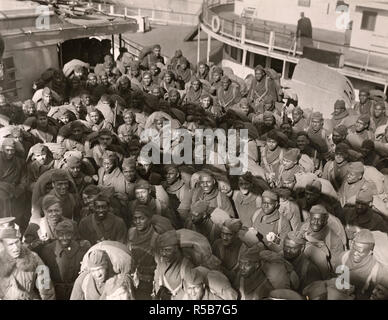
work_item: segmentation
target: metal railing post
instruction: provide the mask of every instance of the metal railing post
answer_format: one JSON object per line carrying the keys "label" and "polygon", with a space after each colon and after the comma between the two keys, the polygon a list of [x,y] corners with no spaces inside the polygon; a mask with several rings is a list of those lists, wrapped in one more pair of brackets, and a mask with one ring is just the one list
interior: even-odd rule
{"label": "metal railing post", "polygon": [[102,5],[100,2],[98,5],[98,11],[102,11]]}
{"label": "metal railing post", "polygon": [[126,6],[124,9],[124,17],[127,17],[128,15],[128,9]]}
{"label": "metal railing post", "polygon": [[241,33],[241,43],[244,44],[245,44],[246,36],[246,25],[244,24],[242,24]]}
{"label": "metal railing post", "polygon": [[365,71],[369,70],[368,69],[370,57],[370,52],[368,49],[368,53],[365,67]]}
{"label": "metal railing post", "polygon": [[274,31],[270,31],[269,44],[268,51],[273,51],[273,48],[275,40],[275,33]]}
{"label": "metal railing post", "polygon": [[114,6],[112,5],[110,5],[110,14],[112,14],[113,16],[114,12]]}
{"label": "metal railing post", "polygon": [[197,42],[197,65],[200,61],[200,44],[201,28],[199,23],[198,27]]}
{"label": "metal railing post", "polygon": [[209,63],[210,59],[211,43],[211,37],[209,33],[208,35],[207,50],[207,63]]}

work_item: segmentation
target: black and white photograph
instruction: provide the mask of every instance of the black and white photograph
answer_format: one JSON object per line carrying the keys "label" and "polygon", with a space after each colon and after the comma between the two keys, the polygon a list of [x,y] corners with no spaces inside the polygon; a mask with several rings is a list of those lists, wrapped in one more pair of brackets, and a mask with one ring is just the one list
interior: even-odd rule
{"label": "black and white photograph", "polygon": [[[143,320],[157,319],[225,318],[246,319],[264,305],[281,310],[282,302],[272,300],[291,300],[301,308],[314,304],[309,300],[388,300],[388,0],[0,0],[0,300],[126,300],[128,316],[143,312]],[[109,318],[115,319],[115,309],[110,309]]]}

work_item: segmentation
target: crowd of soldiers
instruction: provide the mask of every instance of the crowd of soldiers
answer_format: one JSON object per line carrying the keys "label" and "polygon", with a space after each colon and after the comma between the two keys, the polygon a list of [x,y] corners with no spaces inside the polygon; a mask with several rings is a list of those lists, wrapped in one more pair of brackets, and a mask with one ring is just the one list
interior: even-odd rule
{"label": "crowd of soldiers", "polygon": [[[336,101],[331,119],[324,119],[322,113],[298,105],[297,95],[287,96],[280,86],[277,72],[258,65],[245,83],[219,66],[203,63],[193,66],[180,50],[167,62],[156,44],[138,60],[123,50],[116,61],[108,53],[100,63],[92,67],[78,60],[61,70],[49,69],[34,83],[32,98],[19,104],[0,95],[1,148],[0,159],[0,299],[38,299],[83,300],[116,299],[250,300],[273,299],[319,300],[388,299],[387,230],[387,202],[388,184],[385,178],[388,166],[384,147],[388,145],[388,120],[384,98],[368,90],[360,90],[359,101],[349,109],[343,100]],[[149,142],[141,133],[151,128],[161,135],[166,124],[173,128],[185,128],[195,136],[195,129],[248,129],[248,171],[241,175],[230,175],[230,169],[239,165],[238,160],[229,160],[224,164],[203,163],[155,164],[141,154],[142,147]]]}

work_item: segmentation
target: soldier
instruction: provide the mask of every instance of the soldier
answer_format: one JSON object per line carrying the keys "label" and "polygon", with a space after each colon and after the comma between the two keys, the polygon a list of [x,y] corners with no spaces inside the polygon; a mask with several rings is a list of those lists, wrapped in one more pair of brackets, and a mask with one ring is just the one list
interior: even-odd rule
{"label": "soldier", "polygon": [[175,230],[170,230],[160,235],[157,239],[157,249],[156,260],[157,264],[154,276],[154,295],[157,300],[173,300],[182,295],[182,282],[185,277],[194,267],[191,261],[184,257],[179,246],[179,239]]}
{"label": "soldier", "polygon": [[53,101],[53,97],[51,89],[47,87],[45,87],[42,92],[42,98],[37,104],[37,111],[43,111],[47,113],[49,112],[52,106],[54,106]]}
{"label": "soldier", "polygon": [[370,190],[360,190],[356,197],[356,201],[355,206],[350,206],[344,209],[345,215],[345,219],[346,223],[345,228],[346,233],[349,240],[353,239],[355,234],[361,229],[367,229],[371,231],[380,231],[386,233],[388,232],[388,228],[386,223],[382,217],[376,212],[372,208],[373,196]]}
{"label": "soldier", "polygon": [[143,59],[141,63],[141,64],[145,69],[149,69],[152,63],[157,64],[155,63],[160,63],[164,65],[164,59],[161,55],[161,47],[159,44],[155,44],[152,48],[152,52],[146,55]]}
{"label": "soldier", "polygon": [[197,78],[194,76],[191,80],[189,89],[188,90],[185,97],[186,103],[191,103],[198,104],[199,106],[201,97],[204,92],[203,85],[202,87],[202,82]]}
{"label": "soldier", "polygon": [[348,167],[348,172],[345,180],[338,191],[338,195],[340,199],[341,204],[343,207],[347,204],[355,204],[356,195],[358,194],[361,189],[370,189],[373,195],[377,194],[377,190],[376,185],[372,182],[365,180],[364,175],[364,165],[360,162],[351,162]]}
{"label": "soldier", "polygon": [[81,273],[75,281],[73,289],[71,293],[70,300],[99,300],[104,290],[106,284],[108,280],[114,277],[111,262],[107,253],[102,250],[97,249],[89,252],[87,262],[87,269]]}
{"label": "soldier", "polygon": [[79,197],[81,196],[84,189],[89,185],[93,183],[93,179],[92,177],[85,174],[81,171],[82,167],[82,160],[79,158],[75,156],[71,156],[66,159],[66,168],[73,180],[76,186],[78,195]]}
{"label": "soldier", "polygon": [[85,128],[84,124],[80,121],[75,120],[77,121],[72,121],[70,125],[68,126],[70,130],[71,134],[62,142],[63,147],[68,151],[76,150],[81,152],[81,153],[85,154],[85,143],[87,138],[87,134],[84,133]]}
{"label": "soldier", "polygon": [[90,247],[90,243],[87,241],[81,241],[75,240],[75,231],[73,223],[68,220],[64,220],[55,225],[55,230],[56,240],[45,246],[41,251],[40,256],[50,270],[52,280],[54,284],[55,292],[57,300],[69,300],[73,288],[74,282],[77,278],[79,273],[82,260],[84,256]]}
{"label": "soldier", "polygon": [[0,252],[0,300],[35,300],[39,299],[46,300],[55,300],[55,291],[50,276],[50,272],[47,266],[42,261],[37,254],[31,251],[23,245],[20,239],[20,233],[14,227],[8,226],[4,226],[15,220],[11,218],[1,220],[0,231],[0,242],[3,248]]}
{"label": "soldier", "polygon": [[257,247],[250,248],[241,255],[239,259],[239,270],[237,274],[236,279],[234,283],[234,287],[239,289],[239,295],[241,300],[260,300],[264,298],[269,296],[270,292],[275,289],[265,274],[262,270],[262,263],[260,260],[260,249]]}
{"label": "soldier", "polygon": [[343,183],[346,178],[348,171],[349,148],[347,144],[343,143],[339,143],[335,149],[335,153],[334,160],[330,160],[325,164],[322,177],[330,182],[337,191]]}
{"label": "soldier", "polygon": [[82,239],[88,240],[93,245],[101,241],[107,240],[118,241],[126,244],[127,232],[127,228],[124,221],[110,212],[111,208],[109,199],[100,194],[94,200],[93,204],[94,206],[92,215],[87,216],[80,221],[79,226],[79,231]]}
{"label": "soldier", "polygon": [[321,147],[319,148],[322,150],[318,150],[319,152],[323,154],[329,151],[331,144],[329,137],[330,135],[327,131],[327,130],[323,128],[324,122],[323,116],[322,113],[318,112],[314,112],[311,117],[311,124],[307,131],[309,139],[316,145]]}
{"label": "soldier", "polygon": [[320,280],[324,280],[321,275],[319,269],[304,253],[306,242],[303,236],[303,233],[296,231],[290,231],[287,235],[284,241],[283,246],[283,255],[286,260],[292,263],[293,267],[299,278],[299,288],[296,288],[298,292],[302,293],[304,288],[312,282]]}
{"label": "soldier", "polygon": [[370,127],[373,132],[376,132],[376,129],[382,126],[386,126],[388,122],[388,118],[386,114],[386,110],[385,106],[383,102],[377,102],[374,107],[372,112],[371,119]]}
{"label": "soldier", "polygon": [[350,272],[350,284],[355,286],[355,291],[356,299],[361,300],[370,298],[373,289],[378,283],[386,287],[388,286],[388,272],[387,268],[379,263],[374,256],[373,252],[375,244],[375,240],[371,231],[362,228],[356,235],[351,245],[349,250],[343,253],[338,260],[337,266],[344,266],[348,268],[348,272]]}
{"label": "soldier", "polygon": [[255,193],[253,182],[253,174],[249,171],[243,175],[238,177],[238,182],[239,190],[235,191],[233,195],[233,201],[239,218],[244,226],[248,228],[252,226],[252,216],[255,211],[261,208],[262,203],[262,199],[260,195]]}
{"label": "soldier", "polygon": [[209,210],[209,206],[207,202],[199,200],[191,205],[190,216],[186,219],[185,228],[190,229],[199,233],[205,236],[208,240],[211,245],[220,237],[221,232],[221,228],[211,220],[211,211]]}
{"label": "soldier", "polygon": [[346,108],[345,101],[343,100],[337,100],[334,105],[334,111],[332,119],[331,119],[333,127],[334,128],[338,127],[339,125],[343,125],[347,128],[351,127],[354,123],[355,119],[354,120],[352,116],[351,118],[349,112]]}
{"label": "soldier", "polygon": [[35,129],[34,127],[30,132],[39,142],[43,143],[47,143],[54,142],[56,138],[57,134],[57,128],[49,123],[47,112],[40,110],[39,109],[36,113]]}
{"label": "soldier", "polygon": [[102,167],[98,171],[98,185],[106,187],[112,187],[117,197],[121,200],[125,201],[126,199],[125,179],[123,174],[119,167],[119,160],[115,152],[106,150],[102,157]]}
{"label": "soldier", "polygon": [[292,230],[290,221],[286,218],[288,217],[279,212],[279,195],[271,191],[268,190],[263,192],[262,197],[262,207],[253,214],[252,221],[253,228],[257,230],[261,237],[263,242],[266,246],[269,249],[276,252],[280,252],[282,247],[282,243],[287,233]]}
{"label": "soldier", "polygon": [[[166,165],[164,166],[166,177],[166,182],[164,187],[169,196],[169,200],[170,206],[178,212],[180,217],[182,221],[186,221],[189,215],[190,207],[192,200],[192,193],[188,185],[186,185],[184,181],[181,177],[180,171],[177,166],[172,164],[173,165]],[[175,204],[176,205],[170,205]]]}
{"label": "soldier", "polygon": [[219,88],[223,86],[222,85],[221,79],[224,73],[223,72],[222,68],[215,66],[212,71],[211,88],[210,92],[213,96],[218,94],[217,93]]}
{"label": "soldier", "polygon": [[238,219],[228,219],[223,223],[219,239],[215,241],[212,247],[214,255],[218,257],[221,261],[221,270],[228,278],[233,284],[233,280],[234,281],[238,267],[239,258],[243,252],[247,249],[246,245],[242,242],[238,236],[238,234],[242,227],[242,222]]}
{"label": "soldier", "polygon": [[306,169],[299,164],[299,160],[301,159],[301,154],[299,149],[295,148],[292,149],[290,149],[283,154],[282,162],[279,169],[279,176],[278,174],[279,179],[276,183],[276,186],[280,186],[280,178],[281,178],[283,174],[289,174],[298,175],[302,174],[307,171],[308,172],[310,172],[314,170],[314,165],[312,160],[310,164],[306,166]]}
{"label": "soldier", "polygon": [[151,300],[151,296],[153,287],[153,277],[156,266],[154,255],[154,250],[157,244],[156,241],[159,235],[154,229],[151,223],[153,212],[144,206],[138,206],[133,214],[133,223],[134,227],[131,227],[128,232],[128,246],[131,252],[131,255],[133,259],[133,263],[131,267],[135,278],[139,281],[134,291],[135,298],[138,300]]}
{"label": "soldier", "polygon": [[230,217],[235,217],[235,214],[229,198],[218,189],[216,184],[216,180],[212,174],[208,172],[201,172],[199,179],[200,186],[194,189],[193,191],[192,204],[199,200],[209,201],[209,208],[218,208],[223,210],[228,213]]}
{"label": "soldier", "polygon": [[370,123],[370,116],[366,114],[361,114],[363,115],[360,115],[355,124],[354,129],[351,129],[351,134],[358,142],[360,144],[365,140],[370,140],[374,141],[374,136],[373,132],[369,129]]}
{"label": "soldier", "polygon": [[232,84],[232,82],[229,77],[225,76],[223,76],[221,80],[222,86],[219,87],[217,91],[217,95],[218,103],[221,107],[224,112],[225,112],[230,108],[238,103],[241,99],[239,88],[236,84]]}
{"label": "soldier", "polygon": [[308,125],[307,121],[304,117],[304,115],[303,110],[299,107],[297,107],[293,109],[292,113],[292,117],[293,121],[292,126],[295,132],[306,131],[308,127]]}
{"label": "soldier", "polygon": [[277,96],[276,87],[274,81],[267,75],[265,70],[261,65],[255,66],[255,76],[252,82],[248,95],[248,99],[251,104],[258,105],[267,95],[271,96],[275,100],[277,100]]}
{"label": "soldier", "polygon": [[36,144],[32,149],[32,162],[27,164],[27,177],[30,191],[32,192],[35,184],[39,177],[45,172],[49,170],[54,168],[54,164],[55,162],[52,154],[48,147],[42,144]]}
{"label": "soldier", "polygon": [[309,210],[310,216],[309,221],[305,222],[301,227],[300,231],[304,233],[304,237],[307,241],[305,253],[317,266],[320,270],[322,276],[326,279],[333,270],[333,262],[343,253],[344,249],[343,239],[330,228],[328,224],[329,212],[321,205],[315,205]]}
{"label": "soldier", "polygon": [[301,224],[301,214],[300,209],[297,203],[292,194],[292,190],[283,187],[274,189],[272,190],[279,195],[279,212],[285,216],[288,221],[290,221],[291,227],[293,231],[298,230]]}
{"label": "soldier", "polygon": [[374,104],[373,100],[370,99],[370,94],[369,89],[365,88],[362,88],[359,92],[359,102],[357,102],[354,106],[354,110],[358,113],[362,115],[364,114],[367,115],[371,115],[373,110]]}

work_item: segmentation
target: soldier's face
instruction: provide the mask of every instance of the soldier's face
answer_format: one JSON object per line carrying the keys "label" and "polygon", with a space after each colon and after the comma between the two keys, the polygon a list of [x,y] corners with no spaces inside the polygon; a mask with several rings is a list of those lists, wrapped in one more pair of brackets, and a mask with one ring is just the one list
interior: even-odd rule
{"label": "soldier's face", "polygon": [[239,184],[238,182],[240,192],[244,195],[248,195],[251,190],[252,186],[253,185],[249,182],[242,179],[239,179]]}
{"label": "soldier's face", "polygon": [[62,248],[66,248],[70,246],[72,238],[73,238],[73,233],[71,232],[57,232],[57,239]]}
{"label": "soldier's face", "polygon": [[124,176],[126,180],[126,181],[130,182],[134,182],[136,179],[136,167],[134,166],[130,167],[123,167],[123,169],[122,171]]}
{"label": "soldier's face", "polygon": [[69,190],[69,181],[65,180],[66,181],[57,181],[53,182],[53,187],[55,191],[58,195],[63,196],[67,194]]}
{"label": "soldier's face", "polygon": [[380,284],[377,284],[374,289],[370,298],[370,300],[388,300],[388,288],[387,288]]}
{"label": "soldier's face", "polygon": [[49,105],[52,101],[52,97],[51,94],[44,94],[42,97],[42,99],[45,105]]}
{"label": "soldier's face", "polygon": [[166,73],[164,77],[165,82],[167,83],[171,83],[172,79],[171,75],[168,73]]}
{"label": "soldier's face", "polygon": [[161,52],[161,49],[157,48],[155,48],[154,47],[153,52],[155,55],[155,56],[159,57]]}
{"label": "soldier's face", "polygon": [[267,115],[265,118],[264,116],[264,125],[267,127],[273,127],[275,123],[275,121],[273,117],[271,116],[268,117]]}
{"label": "soldier's face", "polygon": [[201,85],[200,81],[194,81],[192,84],[194,91],[198,91],[199,90]]}
{"label": "soldier's face", "polygon": [[205,291],[205,285],[203,284],[196,285],[188,284],[190,285],[186,285],[186,292],[188,296],[189,300],[197,300],[197,301],[202,299],[204,295]]}
{"label": "soldier's face", "polygon": [[105,266],[93,267],[95,268],[90,268],[90,273],[95,281],[96,283],[100,284],[106,281],[108,276],[108,267],[104,265]]}
{"label": "soldier's face", "polygon": [[94,208],[95,218],[99,221],[101,221],[105,219],[108,214],[109,207],[107,202],[105,201],[100,201],[96,200],[98,201],[94,201]]}
{"label": "soldier's face", "polygon": [[99,120],[99,116],[98,112],[91,112],[89,115],[89,117],[91,121],[93,124],[97,124]]}
{"label": "soldier's face", "polygon": [[292,113],[292,117],[294,122],[298,122],[302,117],[303,114],[298,111],[293,110]]}
{"label": "soldier's face", "polygon": [[291,240],[287,238],[284,241],[283,248],[283,252],[284,256],[286,259],[291,261],[297,258],[303,251],[303,245],[298,244]]}
{"label": "soldier's face", "polygon": [[363,173],[353,172],[349,171],[347,174],[346,179],[348,184],[353,184],[361,180],[363,176]]}
{"label": "soldier's face", "polygon": [[89,77],[88,81],[90,85],[95,86],[97,85],[97,78],[95,77]]}
{"label": "soldier's face", "polygon": [[31,116],[35,114],[36,110],[36,108],[34,104],[30,104],[27,108],[26,111],[28,112],[26,112],[28,116]]}
{"label": "soldier's face", "polygon": [[374,115],[377,119],[378,118],[385,114],[385,107],[381,105],[376,105],[374,109]]}
{"label": "soldier's face", "polygon": [[115,162],[114,160],[110,159],[103,159],[103,164],[102,162],[103,167],[105,170],[105,172],[111,173],[115,168],[116,167]]}
{"label": "soldier's face", "polygon": [[243,114],[248,115],[248,114],[250,110],[248,105],[247,104],[244,104],[240,105],[240,110],[241,110]]}
{"label": "soldier's face", "polygon": [[356,199],[356,208],[355,206],[356,214],[358,215],[362,215],[366,213],[367,213],[369,207],[369,203],[361,202],[363,201],[357,201]]}
{"label": "soldier's face", "polygon": [[5,146],[2,148],[4,155],[5,153],[5,156],[7,160],[12,160],[14,158],[16,151],[14,147],[12,146]]}
{"label": "soldier's face", "polygon": [[277,141],[272,139],[267,139],[266,143],[268,147],[269,150],[272,151],[276,149],[278,145]]}
{"label": "soldier's face", "polygon": [[247,278],[251,276],[258,268],[258,263],[253,262],[245,259],[240,259],[239,263],[239,267],[240,271],[242,277]]}
{"label": "soldier's face", "polygon": [[179,173],[174,167],[167,172],[166,177],[167,184],[170,185],[174,184],[179,178]]}
{"label": "soldier's face", "polygon": [[209,108],[211,104],[211,100],[210,97],[205,97],[207,98],[202,99],[202,105],[204,109],[208,109]]}
{"label": "soldier's face", "polygon": [[133,123],[134,119],[134,115],[130,113],[126,114],[125,114],[124,118],[124,122],[127,124],[131,125]]}
{"label": "soldier's face", "polygon": [[342,164],[345,160],[344,154],[343,156],[341,153],[335,153],[335,157],[334,158],[336,163],[338,164]]}
{"label": "soldier's face", "polygon": [[84,106],[89,106],[91,102],[90,95],[83,95],[81,98],[81,100]]}
{"label": "soldier's face", "polygon": [[112,141],[112,137],[107,135],[101,135],[98,139],[99,143],[102,147],[106,147],[110,145],[111,145]]}
{"label": "soldier's face", "polygon": [[355,125],[355,131],[358,132],[362,132],[365,128],[366,130],[367,125],[363,122],[364,121],[358,120]]}
{"label": "soldier's face", "polygon": [[96,196],[98,195],[88,194],[83,193],[82,196],[82,200],[85,206],[90,207],[88,208],[93,208],[95,199],[98,197]]}
{"label": "soldier's face", "polygon": [[220,81],[221,77],[222,76],[218,73],[214,73],[213,76],[213,80],[216,82]]}
{"label": "soldier's face", "polygon": [[327,225],[328,217],[328,216],[323,214],[319,214],[313,213],[315,214],[310,214],[310,225],[311,229],[315,232],[319,232],[320,231]]}
{"label": "soldier's face", "polygon": [[359,101],[360,99],[361,104],[365,104],[367,101],[369,97],[369,95],[365,92],[360,92],[359,97]]}
{"label": "soldier's face", "polygon": [[357,264],[361,262],[372,253],[373,247],[371,244],[367,244],[354,242],[351,246],[350,253],[350,258],[351,258],[353,262]]}
{"label": "soldier's face", "polygon": [[317,132],[318,131],[323,127],[323,121],[318,119],[313,119],[311,123],[311,128],[312,126],[313,131]]}
{"label": "soldier's face", "polygon": [[150,164],[142,163],[144,164],[139,163],[137,167],[137,172],[138,170],[139,174],[144,176],[148,174],[150,172],[152,165]]}
{"label": "soldier's face", "polygon": [[150,194],[150,190],[146,189],[136,189],[135,192],[135,196],[138,201],[142,204],[147,204],[149,201],[151,196]]}
{"label": "soldier's face", "polygon": [[199,72],[200,74],[204,74],[206,70],[206,69],[205,65],[201,64],[199,67]]}
{"label": "soldier's face", "polygon": [[20,257],[22,244],[20,240],[21,239],[3,239],[2,242],[4,248],[7,253],[12,259],[16,259]]}
{"label": "soldier's face", "polygon": [[316,192],[307,191],[306,189],[305,194],[307,204],[315,204],[318,200],[320,196],[320,193]]}
{"label": "soldier's face", "polygon": [[285,180],[287,181],[282,181],[282,187],[286,188],[290,190],[293,190],[296,183],[296,181],[294,180]]}
{"label": "soldier's face", "polygon": [[308,144],[308,142],[307,137],[303,136],[299,136],[297,139],[296,144],[297,142],[297,146],[302,152],[305,149]]}
{"label": "soldier's face", "polygon": [[136,228],[136,230],[141,232],[147,230],[150,224],[150,219],[143,214],[143,213],[135,211],[135,213],[133,217],[133,222]]}
{"label": "soldier's face", "polygon": [[109,78],[105,75],[104,75],[100,77],[101,81],[102,84],[107,86],[109,84],[108,79]]}
{"label": "soldier's face", "polygon": [[263,71],[259,69],[260,70],[256,70],[255,73],[255,77],[257,81],[261,81],[263,78],[265,74]]}
{"label": "soldier's face", "polygon": [[83,134],[83,130],[81,128],[77,127],[78,128],[74,128],[72,134],[73,138],[77,140],[81,138]]}
{"label": "soldier's face", "polygon": [[48,120],[47,116],[41,116],[37,117],[37,127],[42,128],[46,128],[48,124]]}
{"label": "soldier's face", "polygon": [[271,199],[267,197],[263,197],[262,204],[262,209],[265,215],[268,215],[272,213],[277,209],[278,205],[278,201]]}
{"label": "soldier's face", "polygon": [[178,248],[175,244],[175,246],[168,246],[161,248],[160,249],[160,256],[163,262],[164,261],[165,263],[169,263],[175,260],[177,256],[178,252]]}
{"label": "soldier's face", "polygon": [[44,210],[45,215],[50,222],[54,224],[57,224],[61,219],[63,211],[61,205],[58,203],[56,203]]}
{"label": "soldier's face", "polygon": [[334,115],[338,115],[345,111],[345,110],[346,109],[341,106],[335,106],[334,109]]}
{"label": "soldier's face", "polygon": [[215,181],[213,177],[207,176],[201,176],[199,180],[200,184],[205,194],[208,194],[212,192],[214,188],[215,184]]}
{"label": "soldier's face", "polygon": [[41,152],[36,154],[35,153],[34,157],[37,162],[42,165],[46,163],[47,155],[48,154],[44,151]]}
{"label": "soldier's face", "polygon": [[79,164],[73,164],[68,166],[68,170],[72,177],[74,178],[78,178],[80,174],[81,170],[81,165]]}
{"label": "soldier's face", "polygon": [[152,80],[150,76],[151,75],[145,75],[143,78],[143,83],[147,86],[149,86],[150,85]]}
{"label": "soldier's face", "polygon": [[334,131],[333,130],[332,139],[334,143],[334,144],[338,144],[342,141],[344,140],[342,134],[341,136],[338,132]]}
{"label": "soldier's face", "polygon": [[287,159],[283,158],[283,165],[286,170],[288,170],[294,167],[297,163],[298,162]]}
{"label": "soldier's face", "polygon": [[224,247],[229,247],[232,243],[235,238],[235,234],[232,232],[227,228],[223,227],[221,231],[220,238],[222,239],[222,243]]}
{"label": "soldier's face", "polygon": [[281,127],[282,132],[286,134],[287,136],[291,136],[292,134],[292,129],[291,125],[287,124],[283,124]]}
{"label": "soldier's face", "polygon": [[225,91],[228,90],[230,83],[229,81],[222,81],[222,84],[223,88]]}

